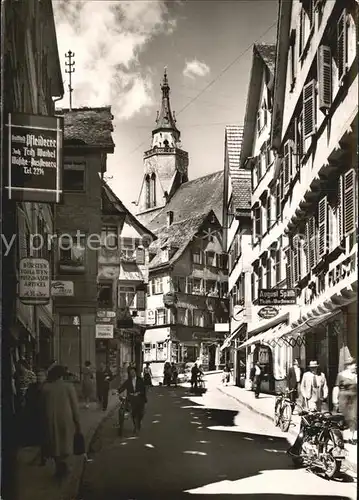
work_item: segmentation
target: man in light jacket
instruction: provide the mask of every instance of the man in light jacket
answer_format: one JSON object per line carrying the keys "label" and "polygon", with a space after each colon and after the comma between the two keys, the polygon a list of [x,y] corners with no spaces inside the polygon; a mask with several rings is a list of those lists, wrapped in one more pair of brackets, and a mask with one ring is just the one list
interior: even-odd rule
{"label": "man in light jacket", "polygon": [[304,405],[307,409],[321,411],[323,401],[327,399],[328,395],[328,388],[326,378],[324,374],[319,370],[319,366],[317,361],[310,361],[309,366],[309,370],[304,373],[301,384],[301,391]]}

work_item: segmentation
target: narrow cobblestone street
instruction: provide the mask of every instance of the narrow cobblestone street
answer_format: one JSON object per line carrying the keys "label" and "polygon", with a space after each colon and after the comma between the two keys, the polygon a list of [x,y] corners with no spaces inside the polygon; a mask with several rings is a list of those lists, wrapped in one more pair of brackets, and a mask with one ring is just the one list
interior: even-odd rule
{"label": "narrow cobblestone street", "polygon": [[195,493],[200,498],[243,498],[274,499],[325,498],[356,499],[356,483],[347,477],[330,482],[304,470],[295,469],[286,453],[288,446],[287,436],[277,430],[269,420],[255,414],[212,386],[203,397],[192,397],[184,387],[173,388],[155,387],[151,391],[141,434],[138,438],[132,437],[132,424],[127,419],[124,438],[117,437],[116,417],[107,421],[93,443],[91,457],[93,461],[87,464],[79,498],[84,500],[159,499],[173,499],[186,498]]}

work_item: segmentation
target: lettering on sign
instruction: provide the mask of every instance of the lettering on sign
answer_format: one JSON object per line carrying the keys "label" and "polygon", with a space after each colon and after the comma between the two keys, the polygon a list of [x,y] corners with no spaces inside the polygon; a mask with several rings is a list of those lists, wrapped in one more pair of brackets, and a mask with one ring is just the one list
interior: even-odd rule
{"label": "lettering on sign", "polygon": [[52,281],[51,284],[51,295],[54,297],[69,297],[74,296],[74,283],[71,281]]}
{"label": "lettering on sign", "polygon": [[112,339],[113,337],[114,326],[113,325],[105,324],[96,324],[96,338],[101,339]]}
{"label": "lettering on sign", "polygon": [[25,258],[20,260],[19,269],[19,300],[27,305],[46,304],[50,301],[50,268],[49,263],[46,259],[32,258]]}
{"label": "lettering on sign", "polygon": [[287,305],[296,305],[297,299],[297,294],[296,289],[259,289],[258,296],[258,305],[261,306]]}
{"label": "lettering on sign", "polygon": [[279,314],[279,310],[277,308],[270,306],[266,306],[259,310],[258,313],[259,316],[264,319],[269,319],[273,318]]}
{"label": "lettering on sign", "polygon": [[38,201],[59,203],[62,190],[62,160],[63,138],[63,118],[57,117],[9,113],[7,122],[8,138],[6,142],[8,162],[6,185],[10,199],[21,201]]}

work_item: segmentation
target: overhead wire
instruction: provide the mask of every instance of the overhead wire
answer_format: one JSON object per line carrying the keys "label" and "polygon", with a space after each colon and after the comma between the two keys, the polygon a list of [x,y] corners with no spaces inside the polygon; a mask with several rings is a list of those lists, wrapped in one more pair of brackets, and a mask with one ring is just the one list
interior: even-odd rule
{"label": "overhead wire", "polygon": [[[204,93],[211,87],[235,64],[253,47],[253,45],[260,41],[273,27],[277,25],[277,21],[273,22],[266,31],[262,33],[262,35],[253,42],[244,50],[222,70],[221,70],[219,74],[204,87],[197,95],[192,98],[176,113],[176,117],[184,111],[198,99]],[[145,144],[148,142],[144,141],[130,152],[126,157],[129,157]]]}

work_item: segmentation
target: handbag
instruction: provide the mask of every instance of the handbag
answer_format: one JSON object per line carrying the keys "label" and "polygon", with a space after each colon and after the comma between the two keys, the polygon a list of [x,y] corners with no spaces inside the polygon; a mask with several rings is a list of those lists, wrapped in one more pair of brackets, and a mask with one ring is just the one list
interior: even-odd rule
{"label": "handbag", "polygon": [[74,451],[74,455],[78,456],[86,453],[85,440],[83,434],[80,432],[76,432],[74,436],[74,441],[73,445]]}

